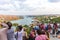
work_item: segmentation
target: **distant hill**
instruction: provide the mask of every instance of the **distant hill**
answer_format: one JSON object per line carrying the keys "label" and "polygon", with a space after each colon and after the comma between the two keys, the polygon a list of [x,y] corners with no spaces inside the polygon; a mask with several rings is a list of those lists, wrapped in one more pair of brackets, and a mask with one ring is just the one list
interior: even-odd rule
{"label": "distant hill", "polygon": [[0,15],[0,20],[7,20],[5,21],[15,20],[19,19],[19,17],[14,15]]}

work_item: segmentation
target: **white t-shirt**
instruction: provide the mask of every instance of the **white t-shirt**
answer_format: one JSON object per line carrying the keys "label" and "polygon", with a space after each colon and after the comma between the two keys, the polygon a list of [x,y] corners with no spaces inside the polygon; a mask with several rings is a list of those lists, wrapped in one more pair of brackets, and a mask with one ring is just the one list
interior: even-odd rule
{"label": "white t-shirt", "polygon": [[49,24],[51,25],[51,28],[53,28],[53,24]]}
{"label": "white t-shirt", "polygon": [[[23,30],[19,32],[18,33],[18,40],[23,40],[23,35],[24,31]],[[18,32],[15,32],[15,36],[17,33]]]}

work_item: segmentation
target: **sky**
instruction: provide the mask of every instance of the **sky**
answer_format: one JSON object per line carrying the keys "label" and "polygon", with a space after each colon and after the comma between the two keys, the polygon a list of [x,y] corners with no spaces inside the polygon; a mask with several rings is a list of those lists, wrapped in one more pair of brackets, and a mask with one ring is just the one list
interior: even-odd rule
{"label": "sky", "polygon": [[60,0],[0,0],[0,14],[7,15],[41,15],[54,14],[60,14]]}

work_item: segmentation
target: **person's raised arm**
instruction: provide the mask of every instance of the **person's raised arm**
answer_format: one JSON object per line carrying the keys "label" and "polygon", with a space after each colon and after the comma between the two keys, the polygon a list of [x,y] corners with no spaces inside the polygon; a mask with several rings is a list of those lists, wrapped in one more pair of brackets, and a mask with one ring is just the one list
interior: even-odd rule
{"label": "person's raised arm", "polygon": [[8,29],[9,28],[7,24],[5,23],[0,24],[2,25],[2,30],[4,30],[6,32]]}

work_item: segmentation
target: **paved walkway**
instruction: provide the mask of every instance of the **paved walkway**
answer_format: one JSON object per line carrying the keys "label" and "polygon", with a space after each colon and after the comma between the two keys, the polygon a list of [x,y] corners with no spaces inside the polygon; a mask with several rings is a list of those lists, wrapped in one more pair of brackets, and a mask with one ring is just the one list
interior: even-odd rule
{"label": "paved walkway", "polygon": [[60,39],[56,37],[52,37],[50,34],[50,40],[60,40]]}

